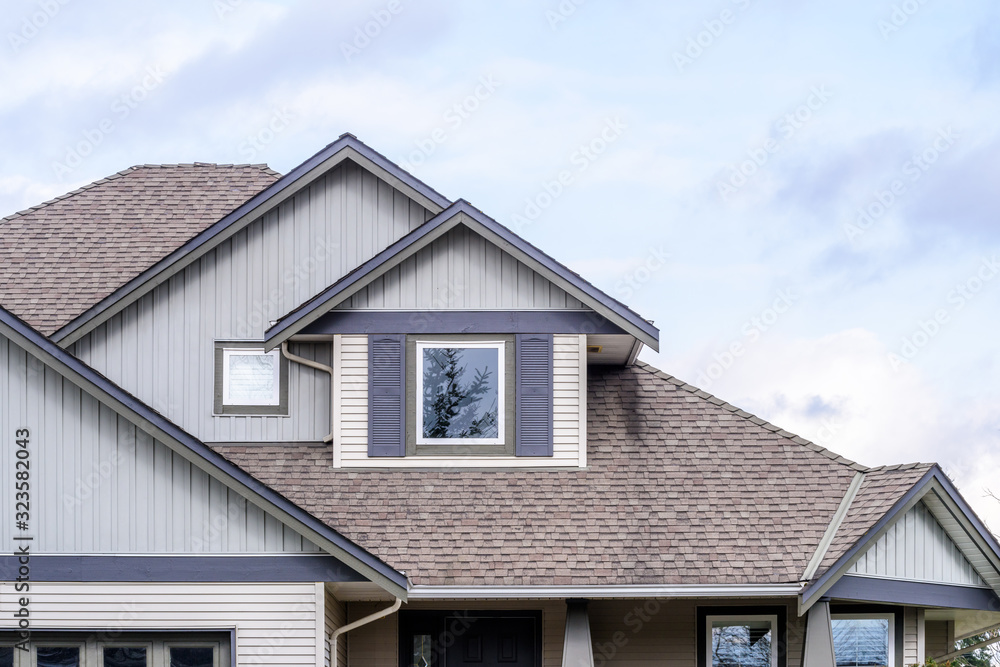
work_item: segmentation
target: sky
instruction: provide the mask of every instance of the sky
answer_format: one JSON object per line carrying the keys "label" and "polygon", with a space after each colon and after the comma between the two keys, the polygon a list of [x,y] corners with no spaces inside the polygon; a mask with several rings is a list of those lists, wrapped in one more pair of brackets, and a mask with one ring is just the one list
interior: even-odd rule
{"label": "sky", "polygon": [[873,0],[818,3],[797,0],[672,2],[574,0],[309,2],[252,0],[179,0],[167,4],[66,0],[7,0],[0,26],[0,215],[12,213],[133,165],[148,163],[265,163],[284,173],[348,131],[452,199],[463,197],[658,325],[661,351],[644,350],[642,360],[865,465],[937,460],[992,529],[1000,530],[1000,467],[1000,183],[1000,6],[988,0]]}

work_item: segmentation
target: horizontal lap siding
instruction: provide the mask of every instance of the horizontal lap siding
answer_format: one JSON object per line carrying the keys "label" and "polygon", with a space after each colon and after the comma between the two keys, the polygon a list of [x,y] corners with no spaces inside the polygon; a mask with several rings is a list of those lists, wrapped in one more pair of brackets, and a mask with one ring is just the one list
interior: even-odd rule
{"label": "horizontal lap siding", "polygon": [[[36,553],[60,554],[245,553],[317,551],[316,547],[296,533],[112,411],[0,335],[0,387],[4,391],[0,407],[0,461],[14,461],[16,445],[11,437],[19,427],[31,429],[31,529]],[[12,511],[0,513],[0,549],[14,553]],[[1,475],[0,497],[13,499],[13,475]]]}
{"label": "horizontal lap siding", "polygon": [[487,240],[463,226],[458,226],[365,287],[342,305],[340,309],[465,310],[506,310],[510,309],[577,310],[584,308],[581,302]]}
{"label": "horizontal lap siding", "polygon": [[[32,583],[31,614],[33,631],[40,632],[46,629],[112,629],[126,632],[134,630],[176,630],[205,628],[237,630],[237,665],[317,665],[317,605],[316,584],[80,584]],[[0,630],[14,627],[13,584],[3,582],[0,586]]]}
{"label": "horizontal lap siding", "polygon": [[947,535],[924,504],[918,503],[892,526],[861,558],[848,573],[890,578],[916,580],[963,585],[985,585],[973,566],[965,557],[959,548]]}
{"label": "horizontal lap siding", "polygon": [[[331,665],[331,638],[334,631],[347,623],[346,606],[327,590],[325,596],[325,634],[323,643],[325,665]],[[346,638],[339,639],[337,656],[339,667],[347,667],[347,660],[348,656]]]}
{"label": "horizontal lap siding", "polygon": [[[517,459],[484,457],[432,457],[433,464],[477,467],[489,464],[512,466],[578,466],[581,460],[581,443],[585,441],[581,436],[581,393],[585,391],[586,379],[581,370],[585,368],[581,351],[581,335],[555,335],[554,340],[554,457],[530,457]],[[427,466],[427,457],[408,457],[404,459],[391,459],[381,458],[376,461],[368,458],[368,376],[367,335],[340,335],[339,340],[339,362],[336,366],[340,387],[339,420],[335,445],[335,460],[345,467],[384,466]]]}
{"label": "horizontal lap siding", "polygon": [[[429,218],[431,213],[387,184],[348,161],[244,229],[75,344],[73,351],[77,356],[192,433],[206,441],[318,441],[330,432],[329,378],[326,374],[291,363],[289,370],[289,404],[292,416],[214,416],[214,340],[261,340],[269,325]],[[331,354],[328,345],[292,346],[299,354],[327,364]]]}

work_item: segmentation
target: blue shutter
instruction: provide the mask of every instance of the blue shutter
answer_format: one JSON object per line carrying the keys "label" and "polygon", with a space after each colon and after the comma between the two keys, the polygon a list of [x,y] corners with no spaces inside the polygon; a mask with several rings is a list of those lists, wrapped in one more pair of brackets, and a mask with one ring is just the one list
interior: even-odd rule
{"label": "blue shutter", "polygon": [[372,457],[405,456],[405,335],[370,335],[369,340],[369,438],[368,456]]}
{"label": "blue shutter", "polygon": [[516,336],[516,432],[515,455],[520,456],[553,456],[553,335],[522,334]]}

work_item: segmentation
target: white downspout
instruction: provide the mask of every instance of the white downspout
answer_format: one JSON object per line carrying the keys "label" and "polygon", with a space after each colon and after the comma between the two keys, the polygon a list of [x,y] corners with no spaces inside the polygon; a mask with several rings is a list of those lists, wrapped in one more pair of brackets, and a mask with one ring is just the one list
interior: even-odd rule
{"label": "white downspout", "polygon": [[336,426],[334,422],[335,407],[334,376],[334,370],[332,366],[327,366],[311,360],[292,354],[288,351],[288,342],[281,342],[281,349],[282,355],[290,361],[312,368],[329,373],[331,378],[330,393],[331,401],[330,412],[331,425],[330,434],[323,439],[323,442],[332,442]]}
{"label": "white downspout", "polygon": [[375,621],[392,614],[401,608],[402,601],[400,598],[396,598],[392,606],[360,619],[337,629],[332,633],[331,640],[331,667],[338,667],[338,642],[340,635],[344,634],[357,628]]}

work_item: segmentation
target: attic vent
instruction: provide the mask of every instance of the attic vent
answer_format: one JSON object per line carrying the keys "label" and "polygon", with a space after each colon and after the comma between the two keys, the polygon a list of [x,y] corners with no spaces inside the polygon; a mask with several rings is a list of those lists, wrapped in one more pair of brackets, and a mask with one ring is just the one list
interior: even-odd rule
{"label": "attic vent", "polygon": [[598,354],[602,352],[604,346],[598,345],[588,345],[586,350],[588,354]]}

